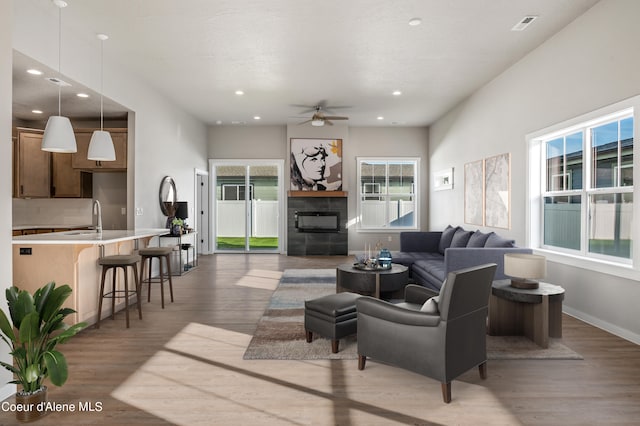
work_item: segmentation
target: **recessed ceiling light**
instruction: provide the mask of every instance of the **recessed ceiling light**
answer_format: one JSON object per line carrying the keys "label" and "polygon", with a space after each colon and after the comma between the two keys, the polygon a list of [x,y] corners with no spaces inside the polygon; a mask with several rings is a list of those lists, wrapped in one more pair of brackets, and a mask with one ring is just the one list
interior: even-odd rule
{"label": "recessed ceiling light", "polygon": [[36,69],[29,69],[28,68],[27,73],[34,75],[41,75],[44,74],[40,71]]}
{"label": "recessed ceiling light", "polygon": [[221,120],[217,120],[216,123],[217,125],[221,125],[222,123],[222,121]]}
{"label": "recessed ceiling light", "polygon": [[35,109],[31,111],[32,113],[37,114],[42,114],[43,112],[43,111]]}
{"label": "recessed ceiling light", "polygon": [[396,90],[391,93],[395,96],[399,96],[403,94],[402,93],[400,90]]}
{"label": "recessed ceiling light", "polygon": [[418,17],[414,17],[416,18],[411,18],[408,23],[411,26],[417,26],[421,24],[422,23],[422,19]]}
{"label": "recessed ceiling light", "polygon": [[79,93],[75,96],[82,98],[88,98],[89,96],[88,94],[84,93]]}
{"label": "recessed ceiling light", "polygon": [[384,117],[383,116],[379,116],[378,115],[377,120],[384,120]]}
{"label": "recessed ceiling light", "polygon": [[244,91],[241,90],[237,90],[236,89],[235,94],[239,96],[244,95]]}
{"label": "recessed ceiling light", "polygon": [[259,120],[262,118],[259,116],[254,116],[253,119],[255,120]]}

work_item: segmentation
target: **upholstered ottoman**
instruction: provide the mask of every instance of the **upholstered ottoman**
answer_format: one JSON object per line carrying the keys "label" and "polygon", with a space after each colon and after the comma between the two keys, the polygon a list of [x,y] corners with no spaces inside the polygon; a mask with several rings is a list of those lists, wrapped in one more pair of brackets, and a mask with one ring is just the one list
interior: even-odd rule
{"label": "upholstered ottoman", "polygon": [[357,324],[356,301],[361,296],[357,294],[348,292],[343,292],[305,301],[304,323],[307,343],[312,341],[314,332],[324,337],[331,339],[332,347],[332,353],[338,353],[339,339],[356,333],[357,329]]}

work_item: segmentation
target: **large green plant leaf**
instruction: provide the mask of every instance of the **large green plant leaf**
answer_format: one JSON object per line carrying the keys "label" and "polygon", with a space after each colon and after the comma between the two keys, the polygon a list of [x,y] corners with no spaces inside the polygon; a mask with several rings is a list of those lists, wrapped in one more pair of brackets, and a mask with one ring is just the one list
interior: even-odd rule
{"label": "large green plant leaf", "polygon": [[36,309],[42,318],[42,312],[43,308],[46,304],[50,294],[53,288],[55,288],[55,282],[51,281],[44,286],[36,291],[34,294],[34,301]]}
{"label": "large green plant leaf", "polygon": [[19,291],[16,299],[13,304],[10,303],[9,305],[13,323],[15,327],[19,329],[22,321],[24,317],[35,311],[35,308],[33,298],[29,292],[25,291]]}
{"label": "large green plant leaf", "polygon": [[63,343],[71,337],[75,335],[87,326],[87,324],[83,322],[74,324],[74,325],[68,328],[64,331],[51,339],[57,343]]}
{"label": "large green plant leaf", "polygon": [[19,336],[20,342],[24,344],[36,341],[40,336],[40,317],[36,310],[25,316],[22,322],[19,331]]}
{"label": "large green plant leaf", "polygon": [[40,378],[41,374],[40,366],[39,363],[33,363],[35,364],[30,364],[25,370],[25,378],[28,383],[31,383],[38,382]]}
{"label": "large green plant leaf", "polygon": [[13,327],[9,322],[9,321],[6,315],[3,310],[0,310],[0,330],[11,342],[15,342],[15,336],[14,332]]}
{"label": "large green plant leaf", "polygon": [[43,307],[42,316],[43,321],[48,322],[57,314],[60,309],[62,305],[69,296],[71,294],[72,290],[68,285],[64,285],[59,287],[52,289],[47,301],[46,305]]}
{"label": "large green plant leaf", "polygon": [[52,383],[57,386],[62,386],[66,381],[68,377],[68,369],[67,365],[66,360],[63,354],[57,351],[53,350],[51,351],[47,351],[44,355],[44,360],[47,370],[47,372]]}

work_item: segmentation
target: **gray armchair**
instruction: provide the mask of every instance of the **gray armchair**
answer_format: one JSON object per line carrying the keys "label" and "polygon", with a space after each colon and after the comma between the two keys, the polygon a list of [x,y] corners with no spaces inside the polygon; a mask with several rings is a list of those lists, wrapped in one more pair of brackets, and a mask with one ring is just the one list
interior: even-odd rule
{"label": "gray armchair", "polygon": [[446,282],[440,292],[437,313],[419,311],[424,302],[436,293],[421,286],[407,285],[405,292],[405,302],[396,305],[369,297],[362,297],[357,300],[358,358],[358,369],[364,370],[367,357],[403,368],[441,381],[444,402],[449,403],[451,399],[451,381],[468,370],[478,366],[481,378],[486,379],[486,321],[490,291],[497,264],[486,264],[449,273]]}

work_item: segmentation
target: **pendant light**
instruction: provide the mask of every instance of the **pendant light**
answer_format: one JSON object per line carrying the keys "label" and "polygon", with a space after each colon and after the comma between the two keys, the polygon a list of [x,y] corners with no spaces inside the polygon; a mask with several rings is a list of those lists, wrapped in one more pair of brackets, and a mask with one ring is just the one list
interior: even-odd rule
{"label": "pendant light", "polygon": [[[50,116],[46,125],[42,141],[41,148],[44,151],[68,153],[75,153],[77,149],[76,141],[72,126],[69,118],[61,116],[61,86],[58,85],[58,116]],[[61,42],[62,8],[66,7],[67,3],[62,0],[52,0],[53,4],[59,8],[59,23],[58,46],[59,50],[58,55],[58,73],[61,77]]]}
{"label": "pendant light", "polygon": [[101,42],[101,61],[100,84],[100,121],[101,125],[99,130],[94,131],[91,138],[88,150],[88,159],[98,161],[115,161],[116,159],[114,145],[110,133],[103,128],[103,59],[104,41],[108,39],[108,36],[104,34],[98,34],[97,37]]}

